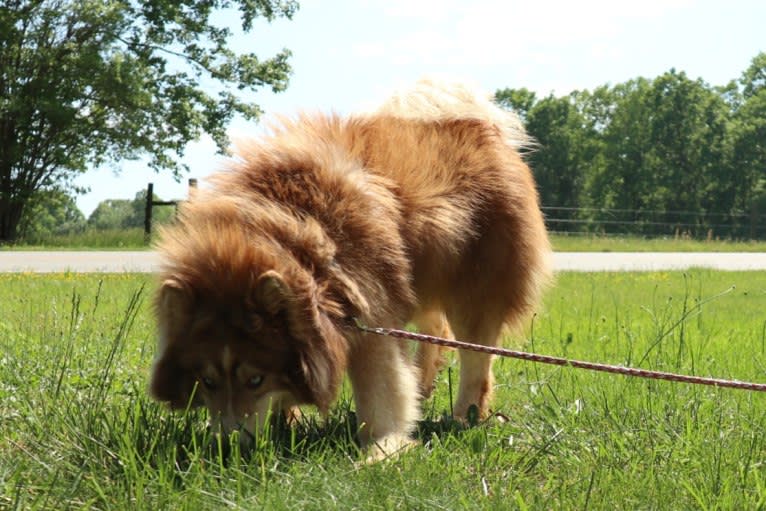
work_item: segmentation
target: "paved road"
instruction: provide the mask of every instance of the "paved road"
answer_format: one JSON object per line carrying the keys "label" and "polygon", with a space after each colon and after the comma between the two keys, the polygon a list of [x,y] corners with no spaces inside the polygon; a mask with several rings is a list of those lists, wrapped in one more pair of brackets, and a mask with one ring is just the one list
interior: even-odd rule
{"label": "paved road", "polygon": [[766,270],[766,253],[691,253],[687,252],[633,253],[593,253],[568,252],[554,254],[554,266],[557,271],[640,271],[681,270],[696,267],[708,268],[722,270]]}
{"label": "paved road", "polygon": [[[640,271],[677,270],[693,267],[702,267],[725,270],[766,270],[766,253],[591,253],[567,252],[554,254],[554,266],[557,271]],[[146,251],[119,252],[97,251],[24,252],[18,251],[0,251],[0,272],[63,272],[67,271],[82,272],[151,272],[157,270],[158,258],[154,252]]]}
{"label": "paved road", "polygon": [[156,270],[158,259],[154,252],[145,251],[3,251],[0,254],[0,272],[37,272],[44,273],[72,271],[77,272],[102,272],[111,273],[134,272],[150,272]]}

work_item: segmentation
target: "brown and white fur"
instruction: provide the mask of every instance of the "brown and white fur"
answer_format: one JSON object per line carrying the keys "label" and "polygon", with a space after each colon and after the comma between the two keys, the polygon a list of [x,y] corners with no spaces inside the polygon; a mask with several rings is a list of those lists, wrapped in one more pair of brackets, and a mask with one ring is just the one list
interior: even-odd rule
{"label": "brown and white fur", "polygon": [[[177,223],[163,230],[158,248],[164,260],[156,303],[160,342],[151,380],[151,394],[175,408],[204,404],[226,432],[240,428],[254,433],[272,410],[295,416],[299,404],[313,404],[325,413],[335,398],[345,372],[350,378],[360,424],[359,439],[373,457],[404,447],[419,416],[419,400],[432,392],[434,378],[443,361],[439,347],[421,344],[415,361],[410,360],[405,342],[361,334],[345,326],[348,317],[372,326],[401,327],[411,321],[427,334],[448,335],[490,346],[499,344],[503,326],[518,327],[532,312],[550,275],[550,249],[532,176],[518,151],[529,142],[518,119],[467,88],[422,81],[410,90],[393,97],[375,112],[343,118],[333,115],[305,115],[280,121],[267,136],[241,144],[230,167],[212,177],[212,186],[182,206]],[[463,418],[474,403],[482,417],[488,414],[493,391],[492,357],[474,352],[460,352],[460,387],[454,412]]]}

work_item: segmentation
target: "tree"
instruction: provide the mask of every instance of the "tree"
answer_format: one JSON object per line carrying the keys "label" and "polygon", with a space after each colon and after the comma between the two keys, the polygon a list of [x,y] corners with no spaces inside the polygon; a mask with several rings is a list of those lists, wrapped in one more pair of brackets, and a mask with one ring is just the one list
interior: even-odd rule
{"label": "tree", "polygon": [[740,79],[740,85],[742,89],[742,101],[734,114],[727,132],[732,185],[733,209],[738,212],[749,212],[752,218],[766,213],[766,53],[760,53],[751,63]]}
{"label": "tree", "polygon": [[494,98],[495,102],[500,106],[508,110],[511,110],[518,114],[522,121],[526,121],[528,114],[534,106],[536,102],[536,94],[526,88],[516,89],[508,88],[496,91]]}
{"label": "tree", "polygon": [[743,94],[745,98],[750,98],[766,88],[766,53],[762,52],[751,60],[751,64],[741,77],[740,82],[743,88]]}
{"label": "tree", "polygon": [[523,89],[503,89],[496,92],[495,99],[500,105],[518,111],[538,144],[528,156],[545,206],[581,208],[575,218],[569,208],[549,216],[549,222],[554,228],[566,230],[576,223],[570,220],[585,220],[595,229],[648,234],[669,233],[677,229],[699,235],[756,236],[760,218],[766,211],[766,52],[755,57],[739,79],[720,87],[712,87],[700,79],[692,80],[685,73],[671,70],[653,79],[639,78],[613,86],[601,86],[592,91],[577,91],[562,99],[551,96],[538,100],[533,92]]}
{"label": "tree", "polygon": [[[146,190],[137,191],[134,200],[120,199],[109,199],[100,202],[87,220],[87,225],[92,228],[99,229],[143,228],[145,219]],[[174,210],[171,206],[157,207],[153,212],[153,223],[158,224],[170,222],[174,216]],[[157,201],[162,200],[155,194],[153,199]]]}
{"label": "tree", "polygon": [[251,53],[238,54],[230,49],[232,29],[215,25],[213,16],[220,10],[238,10],[244,32],[251,31],[255,18],[291,17],[298,5],[292,0],[129,1],[125,0],[9,0],[0,6],[0,242],[14,240],[27,203],[36,191],[54,187],[70,189],[73,176],[89,167],[149,154],[151,167],[158,171],[169,170],[177,176],[185,169],[176,162],[187,144],[207,131],[223,151],[226,145],[226,125],[236,113],[253,120],[260,112],[257,105],[247,102],[237,90],[247,93],[269,85],[275,93],[286,88],[290,70],[287,49],[264,61]]}
{"label": "tree", "polygon": [[536,141],[537,149],[531,153],[529,160],[539,187],[542,205],[549,206],[578,207],[583,176],[585,169],[582,153],[585,148],[583,130],[583,119],[567,97],[559,98],[549,96],[534,104],[527,115],[527,128]]}
{"label": "tree", "polygon": [[118,229],[126,227],[132,212],[131,201],[126,199],[108,199],[100,202],[88,218],[88,227],[101,230],[110,229]]}
{"label": "tree", "polygon": [[516,112],[525,123],[527,131],[534,141],[533,149],[527,157],[535,176],[540,193],[542,204],[548,206],[574,206],[578,204],[583,175],[586,163],[585,158],[589,145],[584,139],[585,120],[572,101],[573,97],[557,98],[550,95],[538,101],[535,94],[527,89],[506,89],[496,91],[495,101],[499,106]]}
{"label": "tree", "polygon": [[606,91],[601,91],[602,96],[611,98],[612,106],[608,115],[603,118],[605,125],[602,132],[603,144],[603,164],[593,169],[586,180],[586,193],[590,198],[591,205],[606,208],[643,209],[647,206],[645,202],[648,191],[648,182],[650,178],[645,174],[646,164],[646,156],[651,148],[651,144],[648,129],[651,112],[645,105],[645,99],[650,83],[644,79],[636,79],[616,86]]}
{"label": "tree", "polygon": [[30,199],[20,222],[19,232],[21,237],[28,239],[40,239],[59,234],[65,234],[80,231],[85,228],[85,217],[77,206],[74,197],[61,190],[54,189],[35,192]]}
{"label": "tree", "polygon": [[731,206],[731,197],[726,193],[728,178],[723,174],[724,160],[724,137],[729,110],[721,96],[701,80],[691,80],[682,72],[671,70],[653,81],[647,97],[647,107],[651,110],[650,128],[651,146],[647,160],[648,177],[652,185],[652,202],[654,209],[679,210],[701,213],[696,217],[698,221],[703,218],[702,213],[728,211]]}
{"label": "tree", "polygon": [[[624,210],[612,213],[614,225],[655,235],[659,226],[655,223],[697,224],[701,232],[708,224],[705,214],[717,214],[730,211],[729,178],[725,155],[725,136],[730,104],[720,92],[699,80],[691,80],[684,74],[672,70],[653,80],[635,79],[610,89],[600,88],[591,95],[582,97],[588,102],[584,107],[585,116],[600,139],[601,153],[589,168],[584,187],[585,203],[592,207]],[[646,223],[642,228],[637,226],[639,219]],[[687,211],[695,214],[675,213],[679,211]]]}

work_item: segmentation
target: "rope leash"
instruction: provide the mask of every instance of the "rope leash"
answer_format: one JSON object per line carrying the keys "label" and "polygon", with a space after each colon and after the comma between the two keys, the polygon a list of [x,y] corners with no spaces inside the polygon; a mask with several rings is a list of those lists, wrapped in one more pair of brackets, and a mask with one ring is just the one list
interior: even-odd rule
{"label": "rope leash", "polygon": [[766,384],[678,374],[613,365],[574,360],[558,357],[534,354],[495,347],[491,347],[460,341],[395,329],[365,326],[355,318],[351,318],[350,325],[363,332],[383,336],[410,340],[459,349],[475,351],[504,357],[554,365],[575,367],[589,370],[644,378],[728,388],[740,389],[753,391],[766,392]]}

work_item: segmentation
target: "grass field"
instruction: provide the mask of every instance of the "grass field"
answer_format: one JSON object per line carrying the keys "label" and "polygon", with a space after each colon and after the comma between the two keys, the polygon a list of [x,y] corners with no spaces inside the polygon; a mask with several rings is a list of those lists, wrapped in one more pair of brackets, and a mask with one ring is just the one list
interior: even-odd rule
{"label": "grass field", "polygon": [[[589,252],[766,252],[766,241],[749,241],[703,240],[668,238],[644,238],[631,236],[565,235],[552,233],[551,238],[554,249],[561,252],[583,251]],[[151,248],[144,242],[144,234],[141,228],[116,230],[90,230],[80,233],[56,236],[44,239],[26,241],[15,245],[5,246],[0,245],[0,250],[136,250]]]}
{"label": "grass field", "polygon": [[552,234],[551,239],[554,249],[560,252],[708,252],[761,252],[766,251],[766,242],[758,241],[699,240],[668,237],[669,238],[645,238],[627,235],[623,236],[571,235]]}
{"label": "grass field", "polygon": [[82,232],[50,236],[45,238],[37,239],[23,240],[16,244],[0,246],[0,250],[127,250],[140,250],[149,248],[145,242],[144,230],[140,228],[128,228],[124,229],[89,229]]}
{"label": "grass field", "polygon": [[[153,284],[148,276],[67,274],[52,276],[0,274],[0,509],[493,509],[763,509],[766,505],[766,396],[749,392],[628,378],[509,360],[498,360],[495,410],[504,416],[468,429],[446,419],[456,384],[455,363],[439,377],[435,398],[426,402],[417,438],[420,444],[396,460],[371,466],[357,466],[359,454],[353,440],[354,418],[347,389],[326,423],[311,414],[295,429],[278,428],[248,453],[206,434],[204,413],[171,414],[148,399],[144,388],[153,353],[154,336],[149,304]],[[561,274],[529,332],[526,350],[587,360],[754,381],[766,381],[766,274],[695,271],[687,273]]]}

